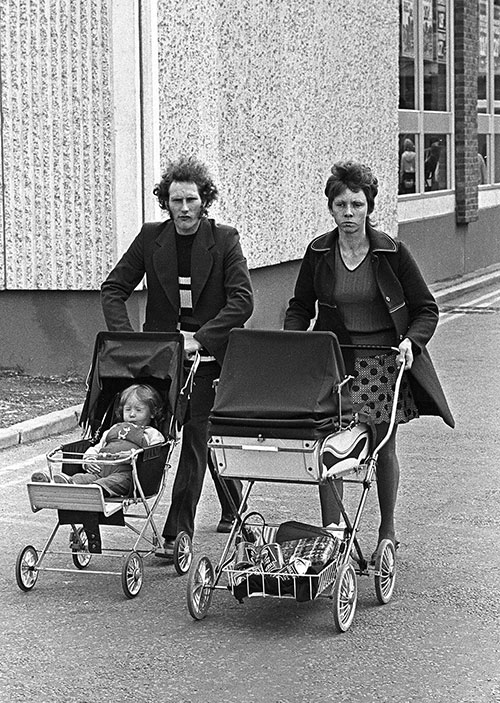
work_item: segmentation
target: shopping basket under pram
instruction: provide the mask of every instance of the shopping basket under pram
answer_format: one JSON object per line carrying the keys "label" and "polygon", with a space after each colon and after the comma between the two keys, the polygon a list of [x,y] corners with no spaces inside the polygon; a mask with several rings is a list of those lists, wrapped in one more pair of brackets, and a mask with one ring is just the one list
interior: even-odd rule
{"label": "shopping basket under pram", "polygon": [[[57,511],[56,524],[40,553],[31,545],[24,547],[19,553],[16,564],[16,580],[21,590],[28,591],[33,588],[41,571],[74,571],[72,569],[44,566],[48,556],[67,554],[51,547],[60,526],[70,525],[69,553],[76,568],[93,574],[114,573],[121,576],[122,587],[127,598],[134,598],[142,587],[144,575],[143,558],[160,549],[162,538],[155,520],[155,514],[164,492],[166,476],[173,450],[178,441],[184,412],[195,370],[194,364],[187,379],[183,379],[183,338],[181,334],[117,332],[100,332],[96,338],[92,363],[87,382],[87,392],[80,420],[83,430],[83,439],[56,447],[47,454],[50,477],[56,472],[70,476],[85,470],[84,454],[114,422],[117,403],[121,393],[126,387],[136,383],[149,384],[159,392],[164,403],[164,420],[160,429],[166,442],[141,449],[131,449],[119,458],[98,460],[112,465],[130,463],[132,472],[132,485],[129,495],[111,498],[98,484],[80,485],[58,483],[28,482],[27,487],[32,510],[53,509]],[[127,526],[136,536],[130,549],[104,548],[101,537],[101,526]],[[192,559],[191,538],[182,531],[176,538],[173,557],[174,566],[179,574],[187,573]],[[93,556],[122,557],[121,571],[91,571],[88,567]]]}
{"label": "shopping basket under pram", "polygon": [[[384,539],[378,547],[373,566],[363,555],[357,536],[361,517],[369,489],[375,477],[378,452],[389,437],[394,425],[395,403],[387,437],[375,448],[371,426],[361,421],[353,409],[341,352],[336,336],[330,332],[232,330],[210,420],[211,439],[209,445],[220,477],[248,480],[241,505],[247,505],[254,482],[276,482],[329,485],[346,525],[336,531],[290,521],[279,525],[267,524],[260,513],[244,513],[240,510],[215,569],[207,555],[199,555],[191,567],[187,587],[187,606],[193,618],[202,619],[206,616],[214,590],[229,590],[240,602],[251,596],[287,597],[302,601],[324,596],[333,600],[334,623],[340,632],[350,628],[357,604],[357,575],[374,574],[376,595],[381,604],[388,602],[393,593],[396,569],[394,544]],[[338,480],[356,485],[362,493],[352,521],[336,484]],[[401,368],[395,389],[397,399],[402,376]]]}

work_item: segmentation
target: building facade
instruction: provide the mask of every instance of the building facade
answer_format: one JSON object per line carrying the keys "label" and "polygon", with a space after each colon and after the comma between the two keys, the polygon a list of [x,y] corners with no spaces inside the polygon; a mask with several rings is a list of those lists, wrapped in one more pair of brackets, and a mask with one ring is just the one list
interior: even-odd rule
{"label": "building facade", "polygon": [[[496,229],[500,208],[500,0],[353,0],[347,3],[336,0],[208,0],[0,0],[1,163],[2,167],[0,286],[2,348],[0,366],[38,374],[82,375],[88,367],[95,335],[104,325],[99,302],[99,285],[145,221],[162,218],[151,192],[168,158],[194,153],[209,164],[222,194],[211,215],[239,229],[257,295],[251,326],[279,329],[307,241],[332,226],[322,189],[333,161],[351,157],[371,164],[381,183],[375,216],[379,227],[409,243],[430,283],[467,273],[500,260]],[[130,302],[131,317],[139,330],[145,291],[138,290]]]}

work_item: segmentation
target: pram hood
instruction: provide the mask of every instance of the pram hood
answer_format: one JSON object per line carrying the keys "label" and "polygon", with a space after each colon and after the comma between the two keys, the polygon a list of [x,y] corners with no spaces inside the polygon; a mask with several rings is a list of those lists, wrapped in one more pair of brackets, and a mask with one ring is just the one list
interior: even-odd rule
{"label": "pram hood", "polygon": [[212,434],[254,434],[258,432],[271,432],[273,436],[298,437],[323,436],[339,428],[339,410],[344,424],[352,420],[352,403],[347,383],[342,387],[340,409],[338,386],[345,377],[344,363],[337,338],[332,332],[314,332],[235,329],[231,331],[210,422]]}
{"label": "pram hood", "polygon": [[181,334],[175,333],[147,332],[99,332],[96,338],[92,362],[87,381],[87,393],[80,419],[80,425],[90,430],[93,436],[103,422],[116,395],[132,383],[148,383],[161,393],[165,403],[168,426],[172,417],[182,423],[179,399],[183,375],[183,338]]}

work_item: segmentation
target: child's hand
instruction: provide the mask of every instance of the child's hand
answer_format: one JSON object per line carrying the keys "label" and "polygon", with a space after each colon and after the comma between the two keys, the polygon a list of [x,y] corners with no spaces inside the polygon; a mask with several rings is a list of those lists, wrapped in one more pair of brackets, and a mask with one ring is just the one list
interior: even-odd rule
{"label": "child's hand", "polygon": [[101,472],[101,470],[98,464],[85,464],[84,468],[86,472],[91,473],[97,476],[100,476]]}

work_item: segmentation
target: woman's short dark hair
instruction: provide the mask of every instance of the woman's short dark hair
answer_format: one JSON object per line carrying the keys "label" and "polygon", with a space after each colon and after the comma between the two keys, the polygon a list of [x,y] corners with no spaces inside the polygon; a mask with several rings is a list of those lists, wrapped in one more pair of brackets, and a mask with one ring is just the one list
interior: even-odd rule
{"label": "woman's short dark hair", "polygon": [[328,206],[331,210],[333,200],[347,188],[354,192],[363,191],[366,197],[368,206],[368,216],[372,213],[374,209],[376,196],[378,192],[378,180],[374,175],[369,167],[361,163],[353,161],[339,161],[332,166],[331,173],[326,183],[325,190],[325,194],[328,200]]}
{"label": "woman's short dark hair", "polygon": [[174,181],[181,182],[195,183],[197,187],[203,205],[202,210],[202,215],[206,215],[207,211],[210,206],[218,196],[218,190],[206,166],[200,161],[194,157],[189,157],[181,156],[176,160],[168,163],[165,171],[162,175],[160,183],[156,184],[153,190],[153,194],[158,198],[159,205],[161,209],[169,211],[168,203],[170,186]]}

